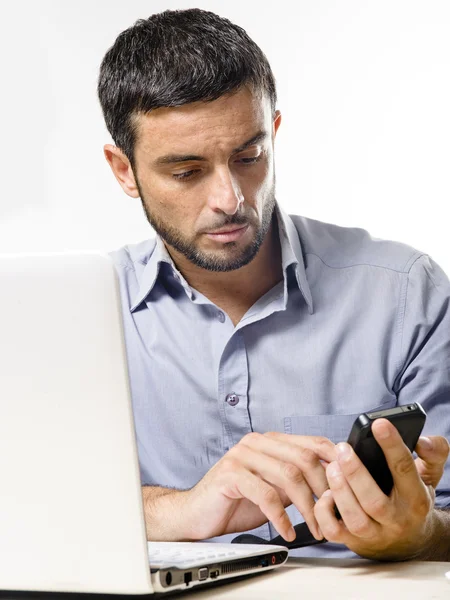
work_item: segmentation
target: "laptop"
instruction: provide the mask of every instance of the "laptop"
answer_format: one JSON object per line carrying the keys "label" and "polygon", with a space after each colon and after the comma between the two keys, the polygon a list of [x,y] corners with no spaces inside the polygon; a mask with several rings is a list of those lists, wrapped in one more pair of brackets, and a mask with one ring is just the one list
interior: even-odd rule
{"label": "laptop", "polygon": [[0,256],[0,590],[129,594],[147,594],[189,589],[194,586],[279,567],[287,560],[288,550],[282,546],[167,542],[147,542],[120,304],[119,285],[112,260],[108,255],[91,252]]}

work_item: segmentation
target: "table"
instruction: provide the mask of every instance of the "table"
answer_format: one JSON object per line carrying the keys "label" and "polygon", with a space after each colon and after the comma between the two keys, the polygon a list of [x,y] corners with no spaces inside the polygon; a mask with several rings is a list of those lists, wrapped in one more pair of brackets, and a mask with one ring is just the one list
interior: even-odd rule
{"label": "table", "polygon": [[[243,577],[225,582],[219,582],[214,586],[207,585],[175,594],[160,594],[158,598],[173,598],[189,600],[368,600],[450,600],[450,581],[444,575],[450,570],[450,562],[429,562],[413,561],[401,563],[377,563],[362,559],[344,559],[290,558],[284,567],[260,575]],[[151,595],[142,596],[99,594],[71,594],[35,592],[10,592],[0,591],[0,600],[134,600],[143,599],[150,600],[155,597]]]}
{"label": "table", "polygon": [[363,559],[340,559],[290,558],[283,567],[265,574],[239,580],[216,587],[198,588],[177,597],[189,600],[264,600],[307,599],[320,600],[420,600],[443,599],[450,600],[450,580],[445,577],[446,572],[450,571],[450,562],[433,562],[411,561],[399,563],[378,563]]}

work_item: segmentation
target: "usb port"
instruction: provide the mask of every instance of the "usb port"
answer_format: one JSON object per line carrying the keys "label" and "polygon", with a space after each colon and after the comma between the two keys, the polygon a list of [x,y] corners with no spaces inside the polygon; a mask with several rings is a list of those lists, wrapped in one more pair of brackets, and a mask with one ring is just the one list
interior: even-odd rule
{"label": "usb port", "polygon": [[210,573],[210,577],[213,579],[217,578],[219,574],[219,570],[214,570],[216,571],[211,571]]}

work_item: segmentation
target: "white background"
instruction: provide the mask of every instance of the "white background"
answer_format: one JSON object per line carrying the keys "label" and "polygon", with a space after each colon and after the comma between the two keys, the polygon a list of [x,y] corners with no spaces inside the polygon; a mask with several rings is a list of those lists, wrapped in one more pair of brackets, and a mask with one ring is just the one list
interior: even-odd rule
{"label": "white background", "polygon": [[266,4],[259,0],[185,2],[129,0],[123,3],[104,0],[0,2],[1,132],[0,157],[2,185],[0,200],[0,253],[59,250],[109,250],[153,236],[138,199],[131,199],[121,190],[103,156],[103,144],[112,142],[106,129],[95,92],[100,62],[118,34],[139,19],[166,9],[196,6],[212,10],[244,27],[268,57],[277,80],[282,123],[276,142],[277,198],[286,211],[329,222],[368,229],[373,236],[402,241],[429,253],[450,274],[449,213],[450,181],[450,2],[446,0],[281,0]]}

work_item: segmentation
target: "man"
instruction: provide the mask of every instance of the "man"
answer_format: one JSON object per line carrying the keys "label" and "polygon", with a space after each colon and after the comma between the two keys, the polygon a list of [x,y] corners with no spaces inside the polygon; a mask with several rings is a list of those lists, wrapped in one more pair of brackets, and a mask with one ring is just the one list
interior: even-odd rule
{"label": "man", "polygon": [[[450,469],[446,464],[450,426],[450,283],[442,271],[428,256],[402,244],[372,239],[364,230],[339,227],[284,213],[275,198],[274,141],[281,122],[273,76],[265,55],[243,30],[212,13],[194,9],[156,14],[121,33],[101,63],[98,91],[104,117],[115,144],[104,146],[104,154],[119,184],[130,197],[139,198],[157,237],[112,253],[120,277],[125,331],[148,536],[152,540],[231,539],[238,532],[250,530],[269,540],[279,533],[288,541],[295,537],[291,526],[304,518],[316,539],[326,538],[330,543],[298,551],[297,555],[360,556],[389,560],[414,558],[450,560]],[[343,443],[358,413],[420,401],[428,414],[426,431],[433,436],[420,438],[415,462],[392,424],[380,419],[372,428],[394,476],[394,488],[389,498],[383,494],[347,444]],[[333,510],[335,503],[343,518],[338,521]]]}

